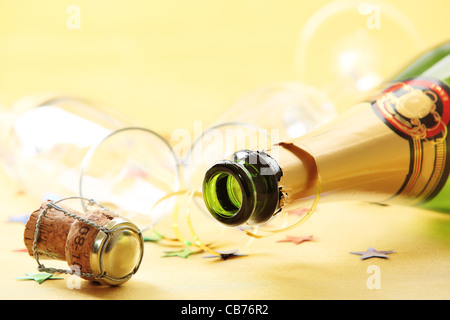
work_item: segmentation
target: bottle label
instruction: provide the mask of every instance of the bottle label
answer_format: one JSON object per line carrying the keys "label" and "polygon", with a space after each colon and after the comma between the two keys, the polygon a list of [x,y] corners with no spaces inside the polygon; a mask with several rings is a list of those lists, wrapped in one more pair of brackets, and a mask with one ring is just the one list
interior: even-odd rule
{"label": "bottle label", "polygon": [[429,200],[438,194],[447,180],[450,169],[450,144],[447,138],[450,119],[450,88],[444,83],[435,79],[421,78],[415,78],[393,83],[372,102],[372,107],[375,112],[389,128],[409,142],[410,148],[410,163],[409,172],[403,184],[395,196],[402,195],[413,196],[417,202]]}

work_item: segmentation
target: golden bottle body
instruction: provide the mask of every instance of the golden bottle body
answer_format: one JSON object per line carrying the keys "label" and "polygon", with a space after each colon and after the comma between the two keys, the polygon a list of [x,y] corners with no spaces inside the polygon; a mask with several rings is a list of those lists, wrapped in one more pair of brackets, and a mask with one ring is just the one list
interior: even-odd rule
{"label": "golden bottle body", "polygon": [[444,82],[430,78],[413,78],[404,81],[392,83],[373,100],[356,105],[340,117],[308,134],[290,141],[279,143],[263,151],[244,150],[235,153],[231,160],[221,161],[212,166],[205,175],[203,192],[206,205],[215,218],[229,225],[238,225],[243,223],[258,224],[264,223],[279,212],[290,212],[309,205],[315,206],[319,197],[321,201],[354,200],[412,205],[424,205],[449,210],[448,197],[450,186],[447,180],[450,169],[449,140],[447,136],[450,114],[450,88]]}
{"label": "golden bottle body", "polygon": [[309,206],[308,217],[319,201],[335,200],[354,200],[424,206],[430,209],[450,212],[450,182],[447,182],[450,170],[450,139],[447,134],[450,118],[450,42],[424,54],[412,63],[372,99],[358,104],[331,122],[301,137],[275,145],[264,151],[246,150],[238,151],[228,160],[217,162],[205,174],[203,185],[203,196],[209,212],[218,220],[228,225],[251,224],[263,224],[281,211],[289,213]]}
{"label": "golden bottle body", "polygon": [[[376,202],[385,200],[393,196],[402,184],[408,171],[409,161],[409,148],[408,143],[394,134],[364,108],[354,108],[354,118],[335,120],[334,129],[313,135],[277,145],[268,150],[268,154],[275,158],[283,172],[280,184],[284,199],[284,206],[291,205],[298,206],[294,203],[315,196],[320,174],[321,192],[323,200],[338,200],[363,199]],[[367,124],[363,125],[361,121],[354,121],[361,117],[367,121],[369,115],[370,129]]]}
{"label": "golden bottle body", "polygon": [[[267,153],[276,159],[283,173],[279,183],[284,200],[281,206],[284,211],[290,207],[298,207],[298,203],[315,195],[320,178],[322,201],[331,200],[350,200],[354,199],[375,202],[397,203],[411,205],[424,203],[434,197],[442,188],[447,180],[448,170],[447,157],[448,87],[430,80],[416,80],[393,85],[371,102],[365,102],[355,106],[344,115],[336,119],[331,123],[305,136],[286,143],[273,146]],[[417,85],[428,85],[429,90],[418,89]],[[417,108],[418,103],[426,107]]]}

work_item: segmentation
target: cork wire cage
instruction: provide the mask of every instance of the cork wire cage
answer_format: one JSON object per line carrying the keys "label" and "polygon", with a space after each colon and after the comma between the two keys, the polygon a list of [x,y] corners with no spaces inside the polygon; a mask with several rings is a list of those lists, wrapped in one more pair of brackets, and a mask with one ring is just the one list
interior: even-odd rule
{"label": "cork wire cage", "polygon": [[[54,201],[48,201],[42,204],[40,208],[32,213],[25,229],[24,238],[29,254],[35,257],[38,265],[37,269],[41,272],[71,274],[89,280],[112,286],[119,285],[129,280],[137,271],[141,263],[143,255],[143,239],[139,228],[127,219],[121,217],[92,199],[80,197],[69,197]],[[70,268],[66,269],[47,267],[39,261],[41,255],[51,259],[68,261]],[[86,203],[85,212],[79,212],[69,207],[64,206],[59,203],[72,199],[79,199]],[[48,241],[56,237],[59,241]]]}

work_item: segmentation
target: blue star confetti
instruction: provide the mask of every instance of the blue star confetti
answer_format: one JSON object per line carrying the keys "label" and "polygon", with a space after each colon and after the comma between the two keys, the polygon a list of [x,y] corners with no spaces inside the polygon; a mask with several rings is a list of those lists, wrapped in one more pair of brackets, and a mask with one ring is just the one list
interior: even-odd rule
{"label": "blue star confetti", "polygon": [[204,256],[204,258],[219,258],[223,260],[225,260],[236,257],[241,256],[248,256],[245,254],[237,254],[238,250],[231,250],[229,251],[225,251],[219,252],[218,250],[219,255],[212,255]]}
{"label": "blue star confetti", "polygon": [[29,218],[30,214],[24,214],[22,215],[13,215],[8,218],[7,222],[12,223],[17,223],[26,224]]}
{"label": "blue star confetti", "polygon": [[362,257],[359,259],[363,260],[371,258],[382,258],[387,259],[389,254],[396,252],[392,250],[388,251],[379,251],[375,249],[372,247],[370,247],[370,248],[363,252],[350,252],[350,254],[360,255]]}

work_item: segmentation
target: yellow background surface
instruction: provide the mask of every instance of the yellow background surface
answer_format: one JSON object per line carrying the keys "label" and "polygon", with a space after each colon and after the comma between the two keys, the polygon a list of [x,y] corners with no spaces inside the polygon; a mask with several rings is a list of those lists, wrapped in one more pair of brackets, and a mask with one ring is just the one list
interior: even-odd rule
{"label": "yellow background surface", "polygon": [[[97,102],[139,121],[144,125],[164,134],[169,134],[176,128],[192,129],[195,119],[211,123],[237,98],[250,90],[268,83],[297,79],[294,65],[296,46],[300,32],[309,18],[330,1],[87,1],[41,1],[0,1],[0,103],[7,107],[19,98],[35,93],[59,91],[74,94]],[[2,209],[0,213],[0,298],[9,299],[450,299],[450,216],[423,210],[391,206],[383,207],[361,203],[322,204],[311,219],[297,230],[289,231],[286,235],[313,235],[317,240],[299,244],[277,243],[285,234],[255,241],[248,250],[249,256],[223,261],[204,259],[200,254],[187,258],[161,258],[167,248],[150,243],[145,244],[144,260],[138,273],[123,286],[113,288],[98,286],[83,280],[81,289],[68,289],[66,281],[47,281],[40,285],[35,282],[15,280],[28,272],[35,272],[36,262],[26,254],[13,250],[23,248],[23,224],[6,222],[9,216],[27,213],[37,208],[40,202],[24,194],[4,173],[0,173],[0,193]],[[398,0],[390,2],[412,21],[420,33],[424,49],[449,39],[448,22],[449,3],[445,0],[415,1]],[[396,250],[388,259],[371,259],[363,261],[348,252],[365,250],[372,246],[379,250]],[[67,27],[67,8],[74,4],[81,9],[81,28],[72,30]],[[379,267],[381,288],[370,289],[367,283],[372,265]],[[393,59],[406,61],[419,53],[407,48],[391,52]],[[319,57],[309,62],[317,71],[316,79],[327,71],[322,70]]]}

